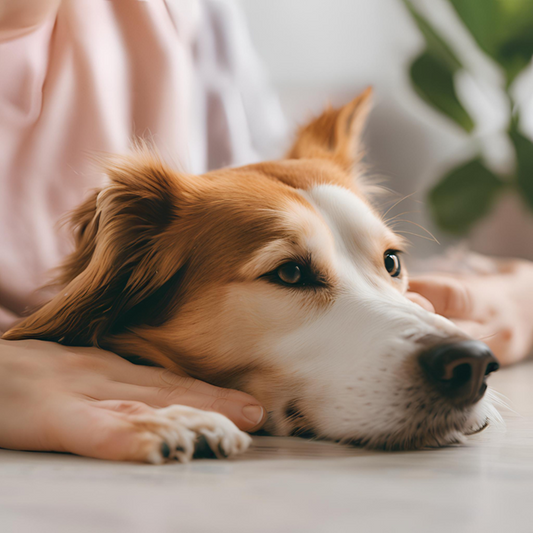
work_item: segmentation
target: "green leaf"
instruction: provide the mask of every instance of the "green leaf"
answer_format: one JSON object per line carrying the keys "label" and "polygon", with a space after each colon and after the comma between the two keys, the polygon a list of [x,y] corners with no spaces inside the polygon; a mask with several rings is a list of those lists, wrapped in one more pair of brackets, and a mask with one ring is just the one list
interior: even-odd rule
{"label": "green leaf", "polygon": [[516,154],[516,183],[520,191],[523,195],[527,204],[533,210],[533,142],[519,132],[515,122],[513,121],[509,134],[514,146]]}
{"label": "green leaf", "polygon": [[457,123],[461,127],[468,132],[472,131],[474,127],[474,122],[459,100],[454,87],[453,72],[448,66],[433,55],[428,51],[423,53],[412,63],[410,71],[411,79],[416,90],[421,97],[427,102],[435,107]]}
{"label": "green leaf", "polygon": [[505,69],[508,85],[510,85],[520,71],[529,64],[533,55],[533,0],[450,0],[455,10],[482,50],[494,59]]}
{"label": "green leaf", "polygon": [[484,165],[480,159],[475,159],[452,170],[430,191],[428,199],[430,208],[437,224],[444,230],[457,235],[466,234],[479,219],[488,214],[494,203],[498,193],[505,187],[504,182]]}
{"label": "green leaf", "polygon": [[454,74],[463,68],[461,62],[452,50],[431,25],[413,5],[410,0],[403,1],[424,37],[426,44],[426,50],[412,63],[410,73],[413,84],[419,95],[428,103],[447,115],[469,133],[475,125],[457,97],[454,84]]}
{"label": "green leaf", "polygon": [[451,71],[455,72],[463,68],[463,67],[460,61],[445,41],[440,36],[426,19],[422,16],[420,12],[416,10],[410,0],[403,0],[406,6],[425,39],[427,50],[435,57],[439,59],[448,66]]}

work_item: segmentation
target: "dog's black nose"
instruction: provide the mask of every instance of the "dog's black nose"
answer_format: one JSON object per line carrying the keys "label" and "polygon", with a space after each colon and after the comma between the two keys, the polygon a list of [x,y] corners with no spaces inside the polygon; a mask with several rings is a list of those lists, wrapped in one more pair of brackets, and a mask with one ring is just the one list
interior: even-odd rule
{"label": "dog's black nose", "polygon": [[485,381],[486,376],[499,369],[499,364],[491,351],[484,343],[472,340],[434,346],[421,354],[419,361],[430,383],[454,404],[463,406],[472,405],[481,399],[487,388]]}

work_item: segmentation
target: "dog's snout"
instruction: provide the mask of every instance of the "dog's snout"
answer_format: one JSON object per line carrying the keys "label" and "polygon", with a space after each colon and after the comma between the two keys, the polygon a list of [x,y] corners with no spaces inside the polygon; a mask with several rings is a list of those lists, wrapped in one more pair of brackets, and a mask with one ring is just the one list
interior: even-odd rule
{"label": "dog's snout", "polygon": [[498,370],[499,364],[491,351],[484,343],[477,341],[463,341],[447,344],[443,344],[432,347],[421,354],[419,361],[430,383],[444,396],[456,405],[466,406],[474,404],[482,398],[487,388],[485,378],[492,372]]}

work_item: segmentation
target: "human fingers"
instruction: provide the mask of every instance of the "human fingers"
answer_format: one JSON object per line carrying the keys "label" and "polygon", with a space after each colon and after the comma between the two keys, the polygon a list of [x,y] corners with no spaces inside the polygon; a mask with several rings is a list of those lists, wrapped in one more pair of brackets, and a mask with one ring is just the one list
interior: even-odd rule
{"label": "human fingers", "polygon": [[[165,407],[176,404],[189,406],[208,411],[215,411],[229,418],[239,429],[250,432],[259,429],[266,420],[266,412],[259,402],[249,395],[243,392],[214,386],[189,377],[165,375],[165,383],[160,382],[143,385],[110,381],[100,383],[92,393],[100,400],[124,400],[141,402],[156,407]],[[139,367],[146,370],[155,370],[145,367]],[[157,370],[164,372],[161,368]]]}
{"label": "human fingers", "polygon": [[457,326],[461,330],[474,339],[485,343],[491,350],[498,360],[501,365],[508,365],[523,359],[525,351],[524,346],[520,345],[519,341],[512,327],[494,322],[482,323],[474,321],[462,320],[452,320]]}
{"label": "human fingers", "polygon": [[425,298],[421,295],[415,292],[408,292],[404,295],[410,300],[423,308],[429,312],[436,313],[433,305],[429,300]]}
{"label": "human fingers", "polygon": [[180,404],[221,413],[231,420],[243,431],[254,431],[262,426],[266,419],[266,412],[257,400],[244,392],[214,386],[188,376],[181,376],[162,368],[136,365],[113,353],[96,348],[80,348],[58,347],[67,352],[71,352],[70,364],[86,376],[81,382],[83,386],[78,392],[100,399],[141,401],[154,406],[163,407],[175,404]]}
{"label": "human fingers", "polygon": [[465,319],[477,319],[480,315],[480,305],[467,280],[462,279],[449,276],[428,275],[414,278],[410,280],[409,290],[418,294],[431,302],[436,313],[444,316],[448,318]]}

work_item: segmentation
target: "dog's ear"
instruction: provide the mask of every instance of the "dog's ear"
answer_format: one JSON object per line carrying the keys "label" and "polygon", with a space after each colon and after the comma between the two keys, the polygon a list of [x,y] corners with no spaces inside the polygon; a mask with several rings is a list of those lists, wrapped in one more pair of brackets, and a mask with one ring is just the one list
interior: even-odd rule
{"label": "dog's ear", "polygon": [[165,167],[159,159],[145,149],[133,157],[117,158],[107,165],[109,185],[94,194],[74,212],[71,219],[76,228],[76,249],[66,260],[58,277],[62,290],[46,305],[5,334],[3,338],[12,340],[35,338],[75,345],[96,345],[106,336],[143,322],[148,323],[159,320],[174,293],[185,262],[187,241],[179,230],[180,209],[194,193],[196,185],[191,177],[179,175]]}
{"label": "dog's ear", "polygon": [[350,171],[362,156],[361,137],[367,118],[372,106],[372,89],[369,87],[349,103],[339,108],[328,108],[318,117],[299,129],[296,140],[287,156],[289,159],[318,158],[333,160],[346,170]]}

